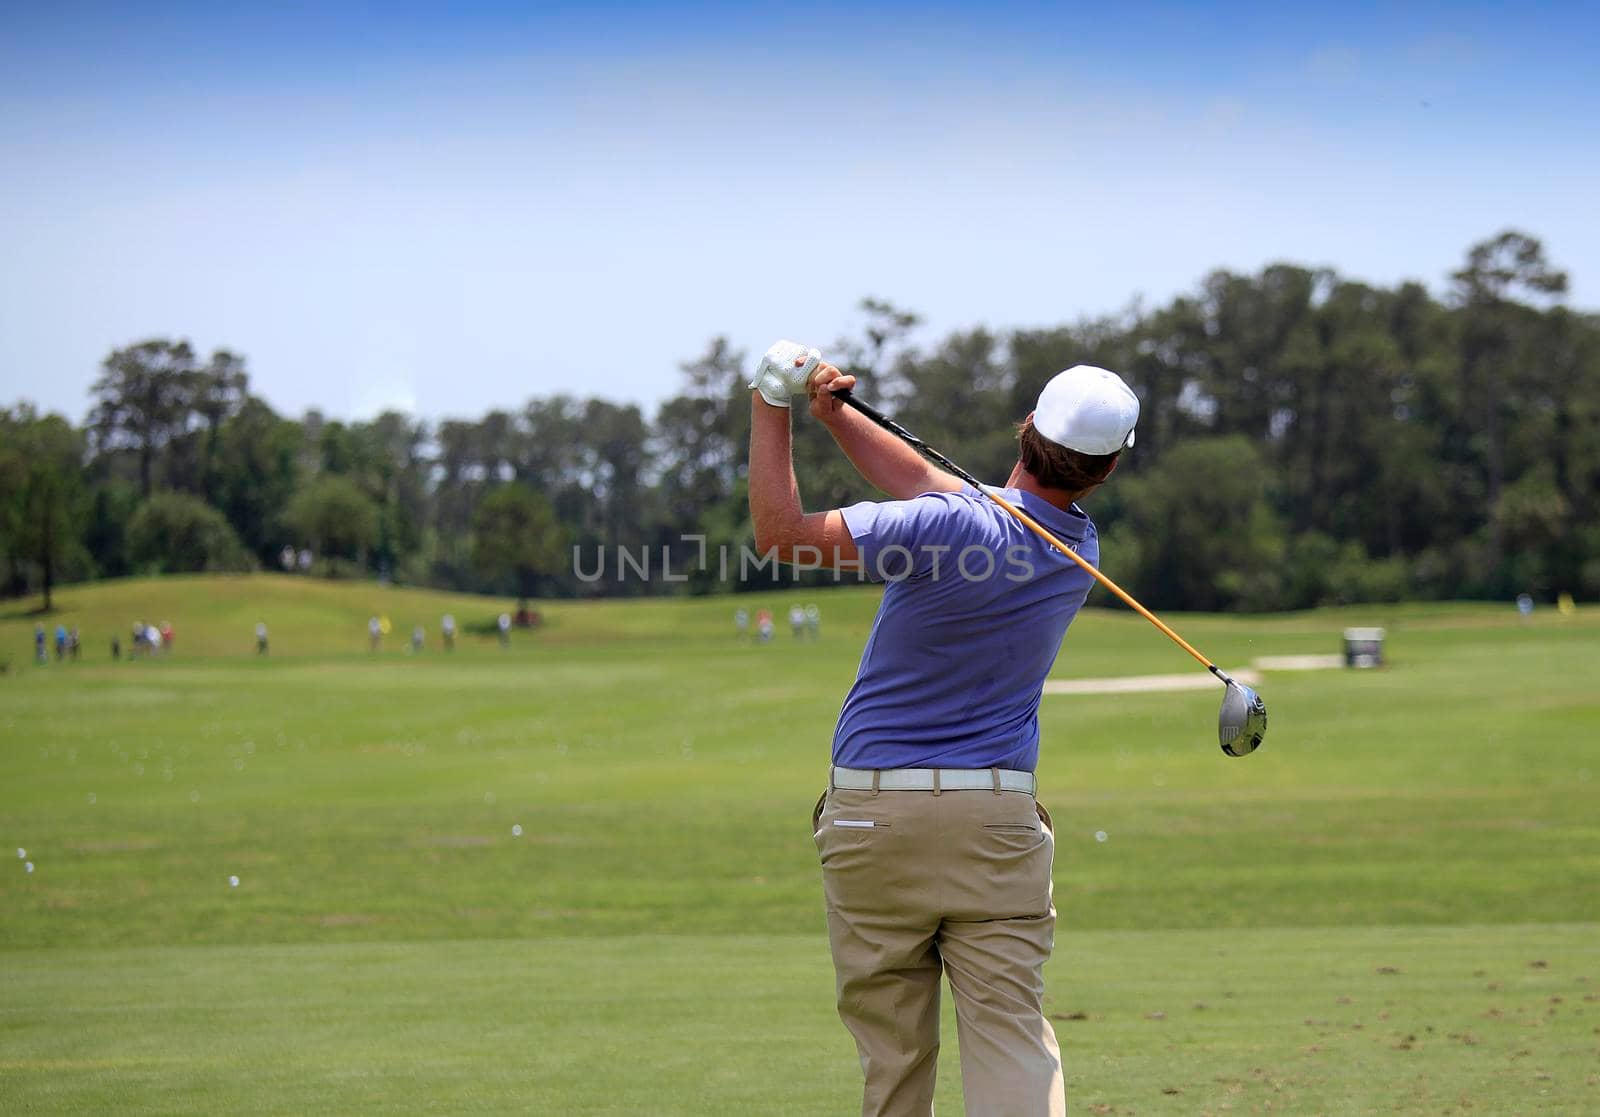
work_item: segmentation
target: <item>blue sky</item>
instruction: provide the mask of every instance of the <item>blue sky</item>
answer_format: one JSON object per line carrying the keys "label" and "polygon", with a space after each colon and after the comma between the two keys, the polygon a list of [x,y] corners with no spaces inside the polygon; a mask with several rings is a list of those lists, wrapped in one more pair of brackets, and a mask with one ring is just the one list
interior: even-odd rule
{"label": "blue sky", "polygon": [[875,295],[924,314],[926,339],[969,326],[1049,325],[1187,291],[1212,267],[1250,269],[1285,258],[1385,284],[1414,277],[1439,289],[1470,243],[1510,226],[1534,233],[1572,274],[1575,306],[1600,304],[1599,94],[1592,80],[1600,20],[1593,6],[1199,5],[501,5],[311,4],[272,6],[9,4],[0,39],[0,403],[26,398],[80,419],[99,363],[111,348],[157,335],[245,353],[256,390],[282,411],[364,416],[394,405],[431,418],[474,415],[561,390],[650,404],[679,389],[677,368],[720,332],[754,352],[779,335],[825,344],[860,327],[857,301]]}

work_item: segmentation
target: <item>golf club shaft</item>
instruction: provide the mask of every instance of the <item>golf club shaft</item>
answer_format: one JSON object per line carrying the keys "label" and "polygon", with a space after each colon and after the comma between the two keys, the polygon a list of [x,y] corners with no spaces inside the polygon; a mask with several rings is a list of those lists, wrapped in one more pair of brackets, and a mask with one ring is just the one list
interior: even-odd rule
{"label": "golf club shaft", "polygon": [[835,398],[857,410],[877,425],[899,438],[925,457],[975,488],[1008,512],[1038,536],[1075,562],[1097,581],[1193,657],[1227,685],[1232,683],[1231,678],[1160,619],[1114,582],[1017,506],[983,485],[974,477],[874,407],[855,398],[849,388],[832,392]]}

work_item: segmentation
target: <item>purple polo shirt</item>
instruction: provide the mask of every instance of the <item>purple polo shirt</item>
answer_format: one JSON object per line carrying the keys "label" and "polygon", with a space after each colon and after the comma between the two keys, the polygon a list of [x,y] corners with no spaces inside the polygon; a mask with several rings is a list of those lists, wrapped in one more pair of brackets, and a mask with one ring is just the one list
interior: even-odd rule
{"label": "purple polo shirt", "polygon": [[[844,702],[833,741],[832,762],[852,768],[930,767],[1036,769],[1039,737],[1037,714],[1043,685],[1067,629],[1092,587],[1092,577],[982,494],[968,486],[958,493],[927,493],[906,501],[862,502],[842,511],[869,578],[888,582],[854,684]],[[1097,567],[1098,539],[1091,519],[1075,506],[1066,512],[1017,489],[997,490]]]}

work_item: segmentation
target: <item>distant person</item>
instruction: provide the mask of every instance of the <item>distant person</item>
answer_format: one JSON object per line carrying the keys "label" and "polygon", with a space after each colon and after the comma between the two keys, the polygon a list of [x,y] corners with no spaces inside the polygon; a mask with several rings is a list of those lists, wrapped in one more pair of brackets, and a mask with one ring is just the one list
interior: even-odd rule
{"label": "distant person", "polygon": [[444,614],[441,623],[441,632],[444,650],[453,651],[455,644],[456,621],[452,614]]}
{"label": "distant person", "polygon": [[80,659],[80,635],[78,627],[75,625],[70,628],[68,635],[68,651],[70,659],[75,662]]}
{"label": "distant person", "polygon": [[58,625],[54,632],[55,654],[58,662],[64,659],[66,650],[67,632],[65,626]]}
{"label": "distant person", "polygon": [[820,635],[820,608],[814,603],[805,605],[805,614],[807,633],[810,638],[815,639]]}
{"label": "distant person", "polygon": [[120,638],[114,635],[111,640],[111,645],[110,649],[112,661],[120,661],[121,651],[121,647]]}
{"label": "distant person", "polygon": [[1524,592],[1519,594],[1516,599],[1516,604],[1519,614],[1523,620],[1527,620],[1534,611],[1534,599],[1528,593]]}
{"label": "distant person", "polygon": [[499,642],[502,647],[508,646],[512,620],[511,616],[507,613],[501,613],[497,619],[497,627]]}
{"label": "distant person", "polygon": [[136,622],[132,625],[130,647],[130,658],[137,658],[141,651],[145,650],[146,641],[145,632],[145,627],[142,622]]}
{"label": "distant person", "polygon": [[264,622],[258,622],[255,626],[255,631],[257,650],[257,655],[267,655],[269,650],[268,627]]}
{"label": "distant person", "polygon": [[163,650],[163,638],[159,629],[152,625],[145,628],[145,639],[147,647],[152,655],[160,654]]}
{"label": "distant person", "polygon": [[763,608],[757,612],[756,617],[757,638],[760,643],[766,643],[771,640],[774,632],[774,623],[773,616],[770,610]]}
{"label": "distant person", "polygon": [[163,621],[158,630],[160,634],[162,647],[164,651],[170,652],[173,645],[173,627],[169,621]]}
{"label": "distant person", "polygon": [[292,573],[295,569],[297,557],[295,548],[291,545],[285,545],[279,555],[279,560],[281,568],[287,573]]}
{"label": "distant person", "polygon": [[380,620],[376,615],[369,619],[368,627],[369,637],[369,650],[376,653],[380,648],[382,636],[382,628]]}
{"label": "distant person", "polygon": [[302,548],[298,554],[298,562],[299,568],[302,573],[308,573],[311,571],[314,559],[312,551],[308,548]]}
{"label": "distant person", "polygon": [[1576,614],[1577,608],[1572,595],[1567,592],[1563,592],[1558,596],[1557,603],[1557,609],[1559,614],[1564,617],[1569,617]]}
{"label": "distant person", "polygon": [[737,637],[741,640],[747,639],[749,635],[749,612],[743,608],[737,608],[734,617]]}
{"label": "distant person", "polygon": [[47,639],[43,624],[37,624],[34,636],[36,661],[42,664],[47,662]]}
{"label": "distant person", "polygon": [[418,653],[422,650],[425,636],[424,626],[418,625],[414,627],[411,638],[411,649],[413,653]]}
{"label": "distant person", "polygon": [[788,613],[792,635],[796,640],[804,637],[805,625],[805,612],[803,606],[797,603],[791,606]]}

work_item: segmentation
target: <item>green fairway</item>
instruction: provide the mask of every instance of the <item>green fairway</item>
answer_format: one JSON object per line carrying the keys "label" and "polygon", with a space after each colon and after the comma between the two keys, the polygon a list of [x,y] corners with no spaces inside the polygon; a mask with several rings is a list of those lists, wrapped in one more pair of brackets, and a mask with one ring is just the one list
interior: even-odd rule
{"label": "green fairway", "polygon": [[[32,665],[32,616],[0,609],[0,779],[0,1113],[466,1112],[743,1114],[852,1112],[859,1088],[853,1048],[835,1017],[809,811],[825,780],[828,740],[878,598],[870,587],[696,600],[539,603],[546,624],[499,647],[491,620],[511,603],[359,584],[262,576],[111,583],[65,590],[48,622],[81,626],[84,661]],[[1057,822],[1058,948],[1047,975],[1075,1113],[1600,1113],[1600,612],[1519,620],[1511,606],[1379,606],[1267,618],[1169,617],[1225,668],[1265,655],[1334,652],[1346,623],[1389,627],[1387,670],[1268,673],[1259,688],[1272,710],[1266,745],[1252,758],[1226,759],[1217,748],[1215,691],[1044,698],[1041,795]],[[1085,612],[1055,667],[1062,678],[1200,670],[1140,619],[1116,608]],[[172,655],[112,663],[107,648],[137,620],[174,624]],[[780,632],[765,648],[734,640],[733,608],[773,608]],[[794,599],[822,605],[821,639],[792,640],[782,619]],[[949,1029],[939,1112],[961,1113],[953,1028]],[[453,655],[438,648],[439,615],[450,611],[465,631]],[[392,618],[384,649],[367,651],[368,616]],[[253,655],[256,621],[271,625],[272,656]],[[413,624],[428,628],[420,656],[402,648]]]}

